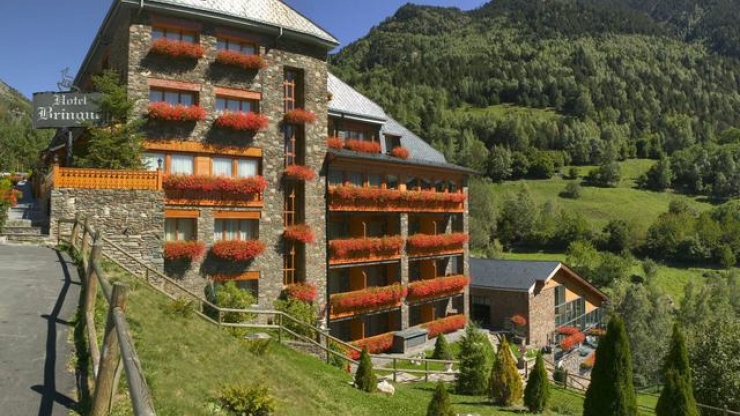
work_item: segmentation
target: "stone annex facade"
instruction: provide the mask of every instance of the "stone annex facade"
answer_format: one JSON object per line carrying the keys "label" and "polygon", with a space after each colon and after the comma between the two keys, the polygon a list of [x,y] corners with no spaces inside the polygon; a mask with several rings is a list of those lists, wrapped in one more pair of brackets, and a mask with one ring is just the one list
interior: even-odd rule
{"label": "stone annex facade", "polygon": [[[302,289],[306,284],[317,287],[316,303],[321,320],[345,340],[366,340],[379,353],[395,331],[424,326],[433,335],[462,327],[468,312],[467,176],[473,172],[447,163],[442,155],[384,113],[383,109],[328,72],[328,53],[339,41],[281,1],[195,0],[115,0],[74,82],[84,90],[92,90],[92,76],[110,68],[119,72],[138,113],[145,117],[145,162],[151,170],[161,169],[164,179],[162,191],[53,190],[52,216],[61,217],[94,210],[78,201],[88,193],[85,200],[109,205],[111,210],[136,211],[137,225],[126,231],[147,234],[138,250],[141,256],[200,292],[208,282],[234,280],[257,295],[260,307],[270,308],[286,289]],[[207,251],[203,257],[170,254],[187,241],[200,243]],[[122,231],[112,216],[94,213],[110,232]]]}

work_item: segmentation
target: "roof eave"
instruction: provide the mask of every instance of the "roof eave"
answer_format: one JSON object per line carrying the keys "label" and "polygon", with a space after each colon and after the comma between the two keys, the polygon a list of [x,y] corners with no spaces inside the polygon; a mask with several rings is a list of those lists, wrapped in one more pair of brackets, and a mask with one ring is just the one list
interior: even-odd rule
{"label": "roof eave", "polygon": [[88,50],[83,61],[78,70],[74,80],[73,85],[78,87],[82,77],[86,72],[86,70],[94,54],[97,50],[101,39],[108,25],[113,18],[114,14],[118,12],[123,1],[113,1],[101,25],[96,34],[92,44]]}
{"label": "roof eave", "polygon": [[383,124],[388,120],[367,115],[336,110],[330,108],[328,112],[329,116],[331,116],[345,119],[349,119],[376,124]]}
{"label": "roof eave", "polygon": [[[364,155],[360,152],[353,152],[351,153],[330,149],[326,152],[337,158],[340,158],[356,160],[369,160],[391,164],[398,164],[431,168],[436,169],[440,169],[452,171],[470,175],[471,174],[477,174],[477,172],[467,168],[447,163],[442,164],[442,163],[427,161],[419,159],[392,159],[392,160],[371,155]],[[386,156],[382,155],[378,154],[378,156]]]}

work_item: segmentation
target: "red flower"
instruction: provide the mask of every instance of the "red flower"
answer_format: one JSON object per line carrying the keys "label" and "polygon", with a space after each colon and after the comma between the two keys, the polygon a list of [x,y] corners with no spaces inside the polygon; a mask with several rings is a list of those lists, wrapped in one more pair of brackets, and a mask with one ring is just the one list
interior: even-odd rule
{"label": "red flower", "polygon": [[330,300],[331,310],[333,314],[349,312],[371,308],[387,307],[395,305],[403,299],[407,293],[407,289],[398,283],[390,286],[378,287],[373,287],[359,291],[340,293],[331,296]]}
{"label": "red flower", "polygon": [[397,158],[404,159],[408,159],[409,155],[410,155],[409,150],[404,147],[398,146],[392,149],[390,153],[392,157],[393,156]]}
{"label": "red flower", "polygon": [[238,262],[250,261],[262,253],[265,249],[265,245],[258,240],[246,240],[242,241],[220,241],[215,243],[212,248],[213,255],[223,260]]}
{"label": "red flower", "polygon": [[399,236],[389,236],[391,237],[373,238],[363,238],[332,240],[328,244],[333,257],[343,259],[361,258],[371,256],[387,257],[388,256],[399,255],[403,244],[403,239]]}
{"label": "red flower", "polygon": [[186,260],[193,261],[202,257],[205,251],[205,244],[198,241],[170,241],[165,243],[164,248],[164,258],[167,260]]}
{"label": "red flower", "polygon": [[407,243],[409,255],[426,254],[433,254],[439,252],[462,249],[464,243],[468,241],[468,234],[464,233],[454,233],[450,234],[441,234],[435,235],[419,234],[409,237]]}
{"label": "red flower", "polygon": [[11,207],[15,207],[20,196],[22,198],[22,192],[12,189],[7,189],[0,192],[0,200],[8,203]]}
{"label": "red flower", "polygon": [[380,153],[381,149],[381,146],[379,142],[359,140],[355,139],[350,139],[345,142],[345,147],[349,150],[360,152],[371,153]]}
{"label": "red flower", "polygon": [[315,239],[314,234],[310,226],[305,224],[300,224],[287,227],[284,231],[283,236],[286,240],[296,241],[309,244],[314,243]]}
{"label": "red flower", "polygon": [[266,129],[269,124],[268,118],[264,115],[252,112],[227,112],[217,117],[214,123],[215,127],[234,130],[237,131],[252,131],[254,132]]}
{"label": "red flower", "polygon": [[301,165],[292,164],[287,166],[284,173],[285,177],[296,180],[311,181],[315,179],[315,172],[309,167]]}
{"label": "red flower", "polygon": [[454,315],[439,319],[422,325],[422,327],[426,328],[428,332],[428,338],[433,338],[442,333],[448,333],[465,327],[467,321],[466,316],[461,314],[462,315]]}
{"label": "red flower", "polygon": [[469,284],[470,280],[467,276],[459,275],[454,276],[440,277],[433,279],[422,280],[410,283],[408,287],[408,300],[416,299],[456,292],[458,292],[463,289]]}
{"label": "red flower", "polygon": [[559,345],[563,351],[569,351],[573,349],[577,345],[585,341],[585,334],[581,332],[578,332],[569,336],[561,341]]}
{"label": "red flower", "polygon": [[220,64],[233,66],[248,70],[257,70],[265,68],[267,65],[263,58],[257,54],[246,54],[234,51],[223,50],[218,52],[218,53],[214,61]]}
{"label": "red flower", "polygon": [[[394,335],[393,332],[379,335],[362,339],[351,344],[361,349],[367,348],[369,354],[377,354],[385,352],[392,348]],[[348,357],[354,360],[360,359],[360,351],[350,350],[348,353]]]}
{"label": "red flower", "polygon": [[161,38],[154,41],[151,46],[150,52],[156,54],[169,56],[175,58],[198,59],[204,55],[204,49],[200,44],[174,40],[163,38]]}
{"label": "red flower", "polygon": [[302,109],[293,109],[285,114],[284,119],[287,123],[302,124],[311,124],[317,121],[317,116],[312,112],[308,110]]}
{"label": "red flower", "polygon": [[206,113],[204,109],[196,105],[188,106],[178,105],[174,106],[165,102],[156,102],[150,104],[148,114],[150,119],[166,121],[177,121],[184,122],[201,121],[205,119]]}
{"label": "red flower", "polygon": [[219,192],[229,197],[249,196],[260,193],[266,189],[267,185],[267,181],[261,176],[257,176],[245,178],[234,178],[217,176],[185,175],[168,175],[164,177],[163,186],[165,190],[180,191]]}
{"label": "red flower", "polygon": [[515,315],[510,318],[510,320],[514,325],[519,326],[524,326],[527,324],[527,320],[521,315]]}
{"label": "red flower", "polygon": [[415,209],[421,206],[448,209],[458,208],[466,199],[466,195],[462,193],[440,193],[433,191],[403,191],[391,189],[367,188],[352,186],[335,186],[329,188],[330,202],[332,208],[350,207],[354,208],[359,207],[385,210],[389,208],[400,209]]}
{"label": "red flower", "polygon": [[572,335],[576,334],[580,332],[580,329],[570,326],[565,326],[557,329],[557,332],[562,335]]}
{"label": "red flower", "polygon": [[332,149],[340,150],[343,149],[345,144],[343,139],[342,139],[338,137],[329,137],[327,140],[327,146]]}
{"label": "red flower", "polygon": [[593,351],[585,360],[581,362],[580,366],[585,369],[589,369],[594,367],[596,358],[596,351]]}
{"label": "red flower", "polygon": [[318,292],[316,285],[309,283],[297,283],[286,286],[283,290],[286,296],[292,299],[310,303],[314,302],[317,298]]}

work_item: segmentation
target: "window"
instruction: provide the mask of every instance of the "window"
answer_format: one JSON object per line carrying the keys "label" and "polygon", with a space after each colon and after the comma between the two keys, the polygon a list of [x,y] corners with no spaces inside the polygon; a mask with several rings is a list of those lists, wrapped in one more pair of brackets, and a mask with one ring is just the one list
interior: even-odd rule
{"label": "window", "polygon": [[349,225],[348,221],[328,221],[327,232],[329,240],[336,239],[342,239],[346,238],[349,234]]}
{"label": "window", "polygon": [[292,110],[296,108],[296,86],[298,79],[298,75],[297,71],[293,70],[286,70],[284,74],[284,111],[287,112]]}
{"label": "window", "polygon": [[438,192],[445,192],[447,187],[446,186],[446,182],[443,180],[438,180],[436,181],[435,182],[435,190]]}
{"label": "window", "polygon": [[330,187],[331,186],[339,186],[343,185],[343,173],[344,172],[335,170],[331,169],[333,170],[329,170],[328,178]]}
{"label": "window", "polygon": [[370,135],[363,131],[349,130],[338,130],[337,135],[339,137],[345,139],[367,140],[371,140]]}
{"label": "window", "polygon": [[171,105],[176,105],[191,106],[196,104],[197,100],[196,93],[187,91],[167,90],[166,89],[152,88],[149,93],[149,98],[150,102],[165,102]]}
{"label": "window", "polygon": [[258,172],[258,161],[254,159],[237,159],[237,176],[243,178],[257,176]]}
{"label": "window", "polygon": [[565,287],[561,285],[555,287],[555,305],[557,306],[561,305],[565,303]]}
{"label": "window", "polygon": [[232,176],[232,159],[228,158],[213,158],[213,176]]}
{"label": "window", "polygon": [[394,175],[387,175],[386,178],[386,188],[389,189],[398,189],[399,181],[398,177]]}
{"label": "window", "polygon": [[407,180],[406,184],[407,190],[416,190],[418,186],[417,183],[417,178],[412,178],[407,178]]}
{"label": "window", "polygon": [[258,238],[258,220],[248,219],[216,219],[214,226],[214,241],[231,241],[238,240],[242,241]]}
{"label": "window", "polygon": [[421,179],[420,184],[421,190],[428,190],[432,189],[432,184],[430,180],[426,178],[422,178],[424,179]]}
{"label": "window", "polygon": [[192,155],[174,154],[171,157],[169,173],[171,174],[175,174],[192,175],[193,173],[194,158]]}
{"label": "window", "polygon": [[378,188],[380,187],[382,182],[381,175],[379,174],[369,174],[368,177],[369,186],[374,188]]}
{"label": "window", "polygon": [[251,100],[223,97],[216,97],[216,109],[219,111],[248,112],[256,111],[257,106],[255,101]]}
{"label": "window", "polygon": [[364,181],[363,174],[358,172],[348,172],[348,182],[352,185],[359,187],[363,187]]}
{"label": "window", "polygon": [[257,53],[257,49],[255,44],[244,42],[236,41],[231,39],[219,38],[217,41],[217,49],[220,51],[230,51],[237,52],[248,55],[253,55]]}
{"label": "window", "polygon": [[168,29],[155,27],[152,31],[152,36],[154,40],[160,39],[162,38],[171,40],[180,41],[191,43],[196,43],[196,32],[176,29]]}
{"label": "window", "polygon": [[196,225],[196,219],[192,218],[165,218],[165,241],[183,241],[194,240],[196,237],[195,233]]}
{"label": "window", "polygon": [[[151,171],[155,171],[159,166],[160,160],[162,164],[164,164],[165,154],[161,153],[144,153],[142,156],[142,163],[146,169]],[[164,165],[161,166],[164,168]]]}
{"label": "window", "polygon": [[396,136],[391,136],[387,135],[386,134],[385,139],[386,152],[390,152],[394,147],[398,147],[401,146],[401,142],[400,137]]}

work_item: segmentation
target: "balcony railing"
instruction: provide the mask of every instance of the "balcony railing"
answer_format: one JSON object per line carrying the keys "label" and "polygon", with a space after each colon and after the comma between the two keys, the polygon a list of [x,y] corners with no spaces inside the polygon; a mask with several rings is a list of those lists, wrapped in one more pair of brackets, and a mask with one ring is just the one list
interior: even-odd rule
{"label": "balcony railing", "polygon": [[458,253],[463,251],[464,245],[468,240],[468,234],[464,233],[453,233],[449,234],[439,234],[435,235],[421,234],[417,234],[409,237],[407,241],[407,253],[411,256],[434,255]]}
{"label": "balcony railing", "polygon": [[364,262],[396,260],[400,258],[404,241],[402,237],[398,236],[388,236],[390,237],[374,238],[338,239],[329,241],[330,255],[330,264],[340,264]]}
{"label": "balcony railing", "polygon": [[423,299],[429,299],[449,296],[453,294],[459,293],[470,283],[470,278],[462,275],[457,275],[453,276],[439,277],[438,278],[416,281],[409,284],[408,291],[407,300],[412,301]]}
{"label": "balcony railing", "polygon": [[357,291],[334,294],[330,298],[331,315],[332,319],[376,310],[393,308],[400,306],[402,299],[407,295],[407,289],[400,284],[380,287],[373,287]]}
{"label": "balcony railing", "polygon": [[61,167],[55,164],[45,179],[45,186],[46,190],[53,188],[112,189],[155,190],[162,190],[163,177],[161,171],[143,171],[99,169],[73,168]]}
{"label": "balcony railing", "polygon": [[329,205],[330,209],[336,211],[368,211],[391,212],[463,212],[464,204],[467,197],[465,193],[450,193],[431,191],[404,191],[392,189],[353,187],[355,186],[336,186],[329,189],[330,200]]}
{"label": "balcony railing", "polygon": [[164,178],[163,185],[166,199],[165,203],[169,205],[179,205],[257,207],[262,206],[262,193],[266,188],[267,184],[264,178],[260,176],[245,178],[236,178],[193,175],[169,175]]}

